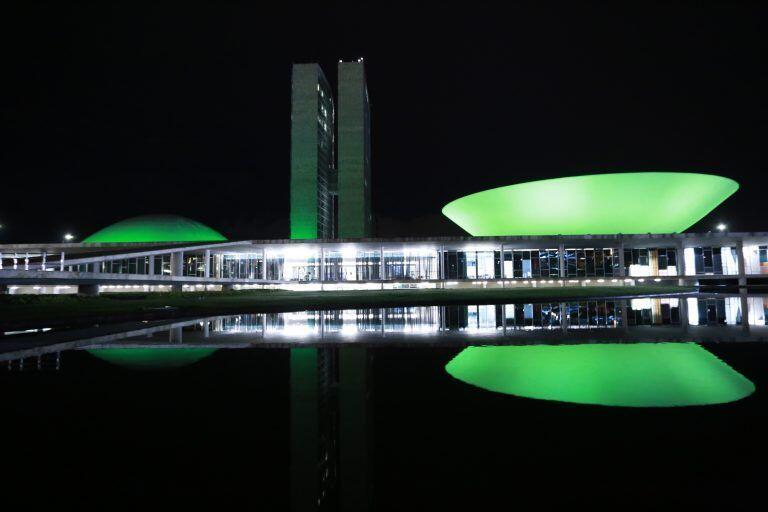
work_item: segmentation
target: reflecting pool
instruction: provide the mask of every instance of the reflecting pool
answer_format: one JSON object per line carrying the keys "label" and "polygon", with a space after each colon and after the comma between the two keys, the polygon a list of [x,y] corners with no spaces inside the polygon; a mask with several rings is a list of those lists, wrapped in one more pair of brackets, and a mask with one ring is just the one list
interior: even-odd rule
{"label": "reflecting pool", "polygon": [[270,313],[246,311],[239,314],[68,327],[42,325],[0,333],[0,434],[5,472],[0,482],[6,505],[85,510],[168,508],[324,511],[348,510],[551,509],[581,508],[615,510],[631,505],[654,511],[662,504],[682,509],[737,509],[745,503],[762,503],[768,427],[768,301],[764,295],[698,295],[528,303],[443,305]]}

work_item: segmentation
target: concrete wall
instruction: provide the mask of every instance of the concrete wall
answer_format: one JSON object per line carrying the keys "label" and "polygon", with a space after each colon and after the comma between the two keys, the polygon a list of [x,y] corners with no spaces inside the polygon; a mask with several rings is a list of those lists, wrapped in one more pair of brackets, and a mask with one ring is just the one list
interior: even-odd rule
{"label": "concrete wall", "polygon": [[338,97],[339,113],[338,168],[339,206],[338,220],[340,237],[354,238],[369,237],[372,231],[371,194],[370,190],[371,180],[370,111],[363,62],[343,62],[338,64]]}
{"label": "concrete wall", "polygon": [[[330,88],[320,67],[314,64],[294,64],[292,76],[291,150],[290,223],[291,239],[310,239],[328,237],[332,230],[331,188],[335,186],[333,163],[334,118],[335,114]],[[322,126],[320,122],[322,117],[327,127]]]}

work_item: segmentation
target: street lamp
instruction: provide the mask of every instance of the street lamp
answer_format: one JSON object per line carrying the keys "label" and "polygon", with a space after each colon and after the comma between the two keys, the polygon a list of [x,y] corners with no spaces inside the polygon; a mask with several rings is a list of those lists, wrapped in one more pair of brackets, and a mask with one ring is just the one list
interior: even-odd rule
{"label": "street lamp", "polygon": [[74,235],[70,234],[71,233],[66,233],[64,236],[64,240],[67,241],[71,241],[74,239]]}
{"label": "street lamp", "polygon": [[726,230],[727,228],[726,224],[722,223],[720,223],[716,226],[717,230],[721,231],[721,232]]}

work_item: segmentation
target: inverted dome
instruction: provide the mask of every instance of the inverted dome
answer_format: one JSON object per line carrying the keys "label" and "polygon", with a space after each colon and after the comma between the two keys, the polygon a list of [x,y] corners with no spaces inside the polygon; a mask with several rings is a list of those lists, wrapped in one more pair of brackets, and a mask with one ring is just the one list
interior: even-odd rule
{"label": "inverted dome", "polygon": [[158,370],[178,368],[192,364],[211,355],[217,349],[200,348],[109,348],[107,349],[93,349],[87,350],[91,355],[108,362],[128,369],[141,370]]}
{"label": "inverted dome", "polygon": [[453,377],[464,382],[487,390],[529,398],[598,405],[637,407],[661,407],[717,404],[735,401],[750,395],[756,390],[754,384],[701,346],[691,343],[638,343],[634,344],[592,344],[549,346],[545,345],[468,347],[446,365],[445,369]]}
{"label": "inverted dome", "polygon": [[634,172],[579,176],[535,181],[491,189],[466,196],[450,202],[441,212],[473,236],[623,234],[644,233],[679,233],[696,223],[736,191],[740,185],[733,180],[715,175],[677,172]]}
{"label": "inverted dome", "polygon": [[192,219],[174,215],[145,215],[131,218],[118,222],[100,230],[83,240],[86,243],[114,243],[137,242],[204,242],[223,241],[227,240],[223,235],[209,227]]}

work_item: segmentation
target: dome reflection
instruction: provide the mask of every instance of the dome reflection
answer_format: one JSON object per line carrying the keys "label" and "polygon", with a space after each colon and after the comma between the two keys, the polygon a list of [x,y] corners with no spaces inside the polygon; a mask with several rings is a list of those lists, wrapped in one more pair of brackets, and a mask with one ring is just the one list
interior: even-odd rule
{"label": "dome reflection", "polygon": [[634,344],[607,344],[507,346],[470,347],[465,349],[446,365],[446,371],[453,377],[461,381],[487,390],[523,397],[586,404],[633,407],[664,407],[719,404],[736,401],[752,394],[755,389],[754,384],[708,351],[695,343],[638,343]]}

